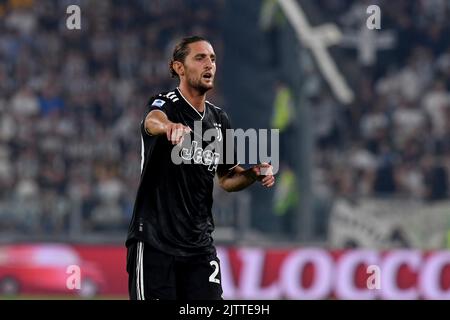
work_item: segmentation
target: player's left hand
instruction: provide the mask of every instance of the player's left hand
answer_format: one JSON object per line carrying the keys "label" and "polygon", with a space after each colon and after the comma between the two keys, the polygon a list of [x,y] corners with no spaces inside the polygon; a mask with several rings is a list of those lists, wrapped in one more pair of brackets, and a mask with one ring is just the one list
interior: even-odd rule
{"label": "player's left hand", "polygon": [[252,170],[255,175],[257,180],[261,182],[262,185],[269,188],[273,186],[275,183],[275,178],[272,172],[273,168],[270,164],[266,163],[262,163],[252,167]]}

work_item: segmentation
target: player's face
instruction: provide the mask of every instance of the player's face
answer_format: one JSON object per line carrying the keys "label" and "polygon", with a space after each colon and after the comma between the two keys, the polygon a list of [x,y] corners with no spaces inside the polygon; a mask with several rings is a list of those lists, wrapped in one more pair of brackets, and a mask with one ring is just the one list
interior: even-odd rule
{"label": "player's face", "polygon": [[189,44],[190,51],[184,62],[184,68],[186,80],[189,86],[198,90],[199,92],[204,93],[213,88],[214,78],[216,70],[216,59],[214,51],[211,45],[205,40]]}

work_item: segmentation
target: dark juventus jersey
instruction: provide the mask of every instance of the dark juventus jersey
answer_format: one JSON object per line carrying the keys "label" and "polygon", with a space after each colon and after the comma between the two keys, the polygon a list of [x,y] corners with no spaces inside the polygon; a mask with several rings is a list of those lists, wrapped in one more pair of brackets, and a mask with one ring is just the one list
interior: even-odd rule
{"label": "dark juventus jersey", "polygon": [[[199,113],[182,95],[178,89],[152,97],[149,101],[141,126],[142,147],[141,178],[135,202],[133,215],[128,232],[127,246],[134,240],[145,241],[155,248],[176,256],[188,256],[211,253],[215,251],[211,234],[214,229],[214,223],[211,210],[213,201],[212,196],[215,174],[217,170],[232,170],[237,164],[225,164],[225,144],[222,143],[222,152],[218,149],[207,151],[207,147],[215,141],[222,142],[226,139],[225,129],[230,128],[230,122],[226,113],[221,109],[206,101],[203,114]],[[174,152],[174,145],[167,139],[166,135],[152,136],[146,130],[144,124],[145,117],[151,110],[159,110],[165,113],[170,121],[188,126],[193,130],[189,135],[191,139],[185,139],[181,147]],[[194,121],[201,122],[203,134],[207,129],[218,134],[208,139],[203,139],[194,128]],[[173,161],[173,153],[180,155],[179,161]]]}

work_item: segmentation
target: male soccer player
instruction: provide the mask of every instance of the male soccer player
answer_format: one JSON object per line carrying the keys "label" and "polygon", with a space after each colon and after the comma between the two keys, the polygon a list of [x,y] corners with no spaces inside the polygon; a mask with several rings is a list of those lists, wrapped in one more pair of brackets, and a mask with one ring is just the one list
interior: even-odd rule
{"label": "male soccer player", "polygon": [[[222,299],[220,263],[217,257],[211,234],[215,228],[211,211],[212,205],[213,180],[216,173],[221,187],[230,192],[243,189],[259,180],[263,186],[272,187],[275,181],[269,164],[260,164],[246,170],[235,163],[218,162],[212,157],[213,153],[202,152],[206,144],[212,141],[201,141],[202,145],[191,149],[190,162],[174,163],[172,156],[173,148],[183,142],[185,136],[194,134],[195,121],[201,121],[202,130],[217,129],[219,141],[226,136],[225,130],[231,127],[227,114],[221,109],[206,101],[206,92],[212,88],[216,69],[216,60],[213,48],[206,39],[196,36],[181,39],[175,47],[170,65],[171,75],[180,79],[179,86],[173,90],[153,96],[149,102],[141,125],[142,145],[141,179],[135,202],[134,210],[126,243],[128,249],[127,260],[127,269],[129,276],[129,295],[132,300],[156,299],[167,300]],[[194,156],[192,150],[200,148],[200,157]]]}

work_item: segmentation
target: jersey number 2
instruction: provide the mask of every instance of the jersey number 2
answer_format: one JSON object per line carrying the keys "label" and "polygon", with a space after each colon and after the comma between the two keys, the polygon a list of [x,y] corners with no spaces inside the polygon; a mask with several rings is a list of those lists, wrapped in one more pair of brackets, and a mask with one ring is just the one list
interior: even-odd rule
{"label": "jersey number 2", "polygon": [[217,262],[217,261],[212,260],[214,261],[210,261],[210,266],[211,264],[214,268],[214,270],[212,274],[210,275],[209,280],[211,282],[215,283],[220,284],[220,280],[216,278],[219,272],[219,266]]}

